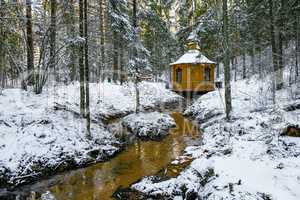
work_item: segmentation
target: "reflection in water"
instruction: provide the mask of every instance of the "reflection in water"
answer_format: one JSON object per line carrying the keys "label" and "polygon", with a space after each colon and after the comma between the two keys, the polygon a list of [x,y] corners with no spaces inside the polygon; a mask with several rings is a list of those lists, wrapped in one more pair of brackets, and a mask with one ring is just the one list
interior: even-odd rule
{"label": "reflection in water", "polygon": [[[154,174],[168,165],[172,160],[181,155],[186,146],[192,144],[199,136],[198,129],[188,120],[183,118],[180,113],[174,113],[170,115],[176,120],[177,127],[171,130],[171,134],[160,142],[152,141],[138,141],[131,145],[125,150],[114,158],[107,162],[96,164],[86,168],[72,171],[58,176],[53,177],[55,184],[52,186],[42,186],[42,193],[48,190],[59,200],[63,200],[67,199],[74,200],[81,200],[110,199],[111,196],[118,187],[127,187],[134,182],[145,176]],[[40,187],[43,185],[47,185],[47,183],[39,183]],[[49,180],[43,182],[54,182]]]}

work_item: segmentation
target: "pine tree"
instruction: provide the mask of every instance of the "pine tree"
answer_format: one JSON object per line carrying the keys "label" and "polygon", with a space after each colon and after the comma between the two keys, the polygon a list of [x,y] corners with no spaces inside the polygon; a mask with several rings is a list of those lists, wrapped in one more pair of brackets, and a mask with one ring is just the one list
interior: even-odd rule
{"label": "pine tree", "polygon": [[34,49],[33,40],[32,21],[32,10],[31,6],[32,4],[31,0],[26,0],[26,33],[27,37],[26,39],[27,45],[26,43],[27,51],[27,70],[28,76],[26,81],[27,81],[29,85],[33,84],[34,76]]}
{"label": "pine tree", "polygon": [[[86,97],[85,92],[85,84],[84,86],[85,80],[85,75],[84,56],[84,45],[82,44],[80,44],[79,49],[79,67],[80,85],[80,113],[82,117],[85,117],[86,113],[85,106],[86,105],[85,100]],[[85,0],[79,0],[79,33],[81,38],[84,38],[84,5],[83,1]]]}
{"label": "pine tree", "polygon": [[229,48],[230,50],[229,44],[228,25],[228,19],[227,4],[227,0],[223,0],[223,32],[224,38],[223,40],[224,56],[225,80],[225,99],[226,113],[226,117],[229,121],[230,117],[230,114],[232,109],[231,100],[231,88],[230,79],[231,81],[230,74],[230,60],[229,62],[230,55]]}
{"label": "pine tree", "polygon": [[[135,73],[134,82],[135,86],[136,102],[136,108],[135,112],[138,113],[140,110],[140,104],[139,87],[139,77],[138,66],[135,66]],[[137,42],[138,37],[137,23],[137,0],[133,0],[133,26],[135,33],[135,41],[133,42]],[[134,57],[137,57],[137,53],[135,48],[132,50],[134,51],[133,54]],[[134,64],[137,65],[137,63]]]}
{"label": "pine tree", "polygon": [[169,64],[174,59],[179,55],[178,47],[179,45],[170,30],[170,24],[168,24],[168,17],[170,10],[170,5],[167,4],[171,2],[159,2],[151,0],[151,1],[144,2],[146,3],[148,13],[144,11],[140,16],[141,37],[146,48],[151,52],[150,54],[149,61],[152,67],[152,72],[157,78],[163,74],[164,72],[168,70]]}
{"label": "pine tree", "polygon": [[105,0],[99,0],[99,23],[100,41],[100,57],[98,73],[99,80],[102,80],[103,77],[102,76],[101,78],[102,74],[101,72],[105,69],[104,68],[106,62],[105,49],[105,31],[104,33],[105,25],[105,20],[104,22],[105,14],[105,10],[104,6],[105,4]]}
{"label": "pine tree", "polygon": [[[299,67],[298,67],[300,60],[299,61],[300,57],[299,58],[300,54],[300,32],[299,28],[300,20],[299,14],[298,15],[296,14],[296,18],[294,23],[295,35],[295,58],[296,56],[295,63],[296,61],[295,66],[295,80],[297,80],[297,78],[299,75]],[[300,13],[299,11],[296,11],[296,13],[299,13]]]}
{"label": "pine tree", "polygon": [[88,44],[88,5],[87,0],[84,0],[84,29],[85,47],[84,51],[85,67],[84,71],[85,77],[85,115],[87,123],[87,137],[89,138],[91,137],[90,126],[90,110],[89,85],[89,62],[88,55],[89,57]]}
{"label": "pine tree", "polygon": [[56,62],[56,16],[57,4],[56,0],[51,0],[50,3],[50,15],[51,19],[50,28],[50,54],[49,63],[49,67],[53,72],[56,80],[58,80],[57,73],[55,68]]}
{"label": "pine tree", "polygon": [[280,12],[280,16],[278,25],[279,29],[278,38],[278,68],[276,74],[277,72],[276,78],[277,76],[276,85],[276,89],[278,90],[282,88],[283,86],[283,71],[284,67],[283,56],[284,58],[283,51],[283,45],[285,26],[284,28],[285,15],[285,0],[281,0],[281,8],[279,12]]}
{"label": "pine tree", "polygon": [[275,77],[274,77],[276,72],[278,69],[277,51],[275,38],[274,25],[273,7],[273,1],[271,0],[269,0],[269,8],[270,26],[270,31],[271,43],[272,49],[273,67],[273,75],[272,82],[273,80],[272,87],[272,94],[273,104],[275,104],[275,90],[276,86]]}
{"label": "pine tree", "polygon": [[[4,43],[5,45],[5,34],[3,20],[0,20],[0,94],[2,94],[2,88],[4,88],[5,78],[4,79],[5,63],[6,63],[5,54]],[[5,2],[2,0],[0,0],[0,18],[4,18],[5,16],[5,11],[3,10],[5,7]]]}
{"label": "pine tree", "polygon": [[76,29],[75,31],[76,24],[75,15],[74,0],[70,0],[68,1],[64,0],[63,3],[64,18],[63,21],[64,24],[66,29],[65,31],[67,36],[67,40],[65,42],[66,47],[65,51],[66,57],[66,65],[69,71],[69,76],[71,81],[73,81],[76,79],[77,69],[77,62],[78,58],[77,55],[77,45],[75,44],[76,36]]}

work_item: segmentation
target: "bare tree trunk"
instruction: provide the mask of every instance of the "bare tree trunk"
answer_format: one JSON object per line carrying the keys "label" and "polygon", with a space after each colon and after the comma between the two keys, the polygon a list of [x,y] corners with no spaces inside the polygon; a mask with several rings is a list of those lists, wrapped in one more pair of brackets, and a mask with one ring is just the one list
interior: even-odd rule
{"label": "bare tree trunk", "polygon": [[246,79],[246,55],[244,51],[242,56],[243,62],[243,74],[242,75],[243,79]]}
{"label": "bare tree trunk", "polygon": [[229,44],[228,25],[227,4],[227,0],[223,0],[223,20],[224,20],[223,24],[224,40],[223,44],[224,52],[224,60],[225,78],[224,76],[225,82],[225,97],[226,113],[226,117],[228,121],[230,119],[230,115],[232,108],[231,100],[231,96],[230,73],[230,62],[229,58],[230,58],[229,48]]}
{"label": "bare tree trunk", "polygon": [[276,102],[275,97],[276,99],[276,91],[275,93],[276,87],[276,80],[275,73],[278,69],[277,51],[275,39],[274,27],[273,10],[273,1],[271,0],[269,0],[269,9],[270,25],[270,29],[271,43],[272,49],[273,67],[273,75],[272,82],[273,80],[272,87],[272,94],[273,104],[277,103]]}
{"label": "bare tree trunk", "polygon": [[296,11],[296,15],[296,19],[294,23],[295,33],[295,52],[296,56],[294,57],[296,57],[295,70],[295,80],[297,80],[297,78],[299,75],[299,66],[298,68],[299,62],[300,46],[300,38],[299,34],[300,36],[299,25],[300,22],[299,17],[300,19],[299,15],[297,15],[298,12],[299,14],[299,11]]}
{"label": "bare tree trunk", "polygon": [[88,5],[87,0],[84,0],[84,29],[85,47],[85,86],[85,93],[86,97],[85,108],[87,124],[87,137],[89,138],[91,137],[90,126],[90,110],[89,91],[89,69],[88,50],[88,14],[87,16],[88,10]]}
{"label": "bare tree trunk", "polygon": [[256,74],[255,73],[255,52],[256,54],[255,49],[255,42],[253,41],[251,52],[251,65],[252,75]]}
{"label": "bare tree trunk", "polygon": [[[136,72],[135,70],[136,75],[134,83],[135,83],[136,102],[136,110],[135,110],[137,114],[140,110],[140,99],[139,95],[140,97],[139,90],[139,78],[138,69],[136,66]],[[135,30],[135,34],[139,34],[137,32],[137,0],[133,0],[133,26]],[[133,55],[136,56],[137,52],[136,53],[135,51]]]}
{"label": "bare tree trunk", "polygon": [[282,88],[283,86],[283,71],[284,67],[283,58],[283,43],[284,21],[284,16],[285,0],[281,0],[280,18],[279,23],[279,28],[278,45],[279,49],[278,50],[278,68],[276,72],[276,89],[278,90]]}
{"label": "bare tree trunk", "polygon": [[217,68],[216,71],[216,77],[219,78],[220,74],[220,69],[219,56],[217,56],[217,60],[216,67]]}
{"label": "bare tree trunk", "polygon": [[33,40],[32,21],[32,13],[31,4],[32,4],[31,0],[26,0],[26,33],[27,37],[26,39],[27,45],[26,43],[27,49],[27,66],[28,80],[27,80],[29,85],[32,85],[34,80],[34,72],[33,74],[34,68],[34,49]]}
{"label": "bare tree trunk", "polygon": [[119,75],[120,79],[120,84],[123,85],[124,81],[125,74],[123,73],[125,73],[124,70],[124,48],[122,43],[121,42],[119,50],[120,52],[120,77]]}
{"label": "bare tree trunk", "polygon": [[[5,61],[5,49],[4,51],[5,36],[4,25],[2,21],[0,19],[0,95],[2,92],[3,87],[4,88],[4,79]],[[2,0],[0,0],[0,18],[4,17],[5,16],[3,8],[4,8],[4,3],[6,3]]]}
{"label": "bare tree trunk", "polygon": [[262,51],[260,45],[260,43],[258,43],[259,47],[258,48],[258,59],[257,64],[258,66],[259,78],[262,79],[262,66],[261,51]]}
{"label": "bare tree trunk", "polygon": [[[79,65],[80,83],[80,113],[82,117],[85,117],[85,97],[86,99],[85,90],[85,77],[84,58],[84,45],[82,44],[80,44],[79,51]],[[84,16],[83,0],[79,0],[79,31],[80,37],[84,38]]]}
{"label": "bare tree trunk", "polygon": [[[235,36],[234,40],[235,46],[235,53],[233,62],[234,62],[234,80],[236,83],[237,79],[238,63],[237,56],[240,55],[240,33],[238,29],[238,22],[237,15],[237,11],[235,8],[234,13],[234,28]],[[239,2],[238,0],[234,0],[234,4],[238,6],[239,8],[240,6]]]}
{"label": "bare tree trunk", "polygon": [[[74,4],[74,0],[64,0],[64,11],[65,9],[64,18],[66,19],[64,19],[66,26],[66,30],[68,37],[69,38],[73,40],[75,37],[75,17]],[[69,70],[70,70],[70,80],[73,81],[75,80],[76,76],[77,69],[76,68],[77,58],[76,45],[72,44],[68,45],[66,48],[66,53],[68,57],[68,61],[67,65]]]}
{"label": "bare tree trunk", "polygon": [[117,33],[114,33],[113,36],[114,39],[113,44],[113,71],[112,69],[113,73],[113,82],[116,83],[117,83],[118,77],[118,45],[119,47],[118,41],[118,37]]}
{"label": "bare tree trunk", "polygon": [[105,24],[104,19],[105,15],[104,6],[105,0],[101,0],[99,1],[100,11],[100,23],[99,27],[100,31],[100,48],[101,58],[99,68],[99,79],[102,80],[103,80],[103,74],[100,72],[104,70],[105,62],[106,64],[105,49],[105,35],[104,30]]}
{"label": "bare tree trunk", "polygon": [[234,69],[235,69],[234,63],[234,59],[233,56],[230,60],[230,70],[232,74],[231,75],[231,79],[233,77],[234,78]]}
{"label": "bare tree trunk", "polygon": [[50,55],[49,64],[50,70],[53,70],[54,78],[55,76],[56,81],[58,81],[57,73],[55,68],[56,58],[55,52],[56,50],[56,16],[57,4],[56,0],[51,0],[50,3],[51,10],[50,13],[51,17],[50,32]]}
{"label": "bare tree trunk", "polygon": [[112,49],[113,47],[113,43],[111,39],[113,37],[112,32],[113,34],[111,27],[111,19],[109,15],[109,7],[110,1],[108,0],[103,0],[104,2],[105,7],[104,8],[104,40],[105,38],[104,45],[105,49],[104,50],[105,60],[104,73],[105,71],[103,79],[108,78],[110,81],[111,79],[109,72],[113,69],[113,65],[112,61],[113,53]]}
{"label": "bare tree trunk", "polygon": [[237,61],[237,57],[234,57],[233,61],[234,63],[234,80],[236,83],[237,79],[237,63],[238,65]]}

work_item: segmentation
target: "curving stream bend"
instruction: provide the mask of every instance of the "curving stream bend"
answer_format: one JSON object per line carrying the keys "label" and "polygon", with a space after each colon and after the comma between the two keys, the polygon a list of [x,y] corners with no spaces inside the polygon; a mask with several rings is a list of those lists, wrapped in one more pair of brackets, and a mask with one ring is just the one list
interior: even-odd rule
{"label": "curving stream bend", "polygon": [[192,122],[185,118],[180,113],[176,112],[170,115],[175,119],[177,126],[170,130],[170,135],[169,135],[161,141],[137,141],[130,145],[123,151],[109,161],[97,164],[81,169],[70,171],[39,182],[26,188],[27,191],[34,191],[39,193],[43,193],[49,191],[55,196],[57,200],[102,200],[111,199],[112,194],[119,188],[129,187],[133,183],[137,181],[143,177],[156,174],[160,171],[170,171],[169,175],[175,175],[179,173],[177,170],[183,170],[178,166],[174,167],[169,163],[173,160],[182,155],[185,148],[190,145],[199,144],[199,140],[201,135],[196,125]]}

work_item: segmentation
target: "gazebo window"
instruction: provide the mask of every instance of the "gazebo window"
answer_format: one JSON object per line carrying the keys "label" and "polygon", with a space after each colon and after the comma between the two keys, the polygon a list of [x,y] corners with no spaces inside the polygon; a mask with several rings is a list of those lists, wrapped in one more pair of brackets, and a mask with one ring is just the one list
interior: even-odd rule
{"label": "gazebo window", "polygon": [[209,68],[205,68],[205,74],[204,72],[205,81],[211,81],[210,72],[211,74],[211,69]]}
{"label": "gazebo window", "polygon": [[176,69],[176,81],[177,83],[181,83],[182,81],[182,70],[183,69],[180,68]]}

